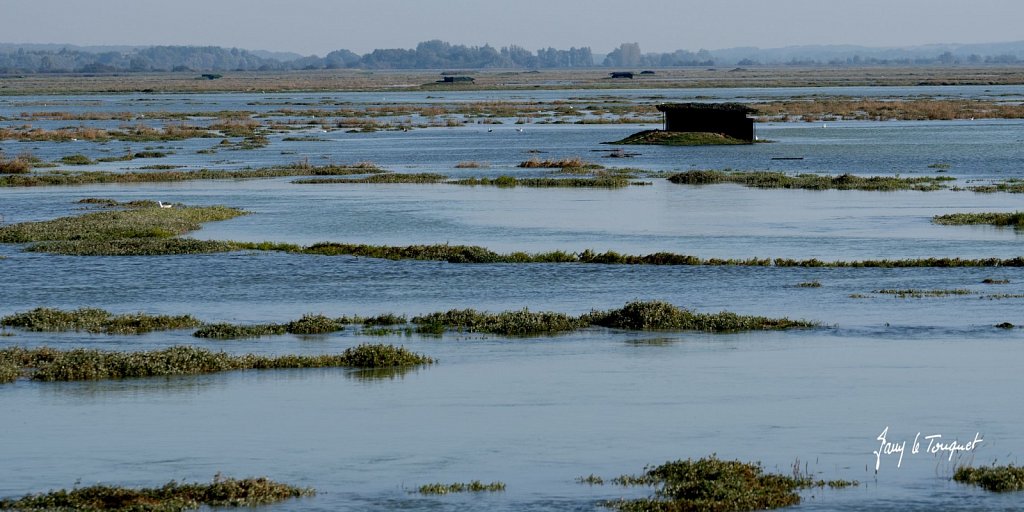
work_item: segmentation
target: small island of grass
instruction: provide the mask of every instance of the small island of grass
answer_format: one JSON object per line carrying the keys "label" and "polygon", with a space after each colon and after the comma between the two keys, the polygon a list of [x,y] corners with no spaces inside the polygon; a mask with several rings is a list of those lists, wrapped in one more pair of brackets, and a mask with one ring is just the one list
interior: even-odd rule
{"label": "small island of grass", "polygon": [[721,133],[701,132],[679,132],[659,130],[646,130],[631,135],[623,139],[608,144],[691,146],[716,145],[733,145],[749,144],[753,142],[730,137]]}

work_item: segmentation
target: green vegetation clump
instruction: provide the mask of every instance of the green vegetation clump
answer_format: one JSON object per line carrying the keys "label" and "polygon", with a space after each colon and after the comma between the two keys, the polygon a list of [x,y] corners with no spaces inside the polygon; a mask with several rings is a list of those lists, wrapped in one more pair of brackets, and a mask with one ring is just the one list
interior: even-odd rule
{"label": "green vegetation clump", "polygon": [[80,154],[75,154],[62,157],[59,161],[64,164],[69,165],[92,165],[96,162],[84,155]]}
{"label": "green vegetation clump", "polygon": [[247,507],[280,502],[292,498],[315,495],[315,491],[310,488],[301,488],[261,478],[236,479],[220,477],[219,473],[211,484],[189,484],[172,481],[159,488],[132,489],[105,485],[99,485],[25,496],[17,499],[0,499],[0,510],[61,510],[139,512],[165,512],[195,509],[205,506]]}
{"label": "green vegetation clump", "polygon": [[477,332],[513,336],[523,336],[574,331],[588,325],[579,318],[574,318],[566,314],[549,312],[531,312],[527,309],[497,313],[480,312],[473,309],[453,310],[413,317],[412,322],[421,325],[421,332],[441,332],[445,329],[453,329],[463,332]]}
{"label": "green vegetation clump", "polygon": [[473,492],[504,492],[507,486],[502,482],[497,481],[485,484],[477,479],[467,483],[458,483],[446,484],[442,483],[428,484],[420,486],[417,491],[421,494],[428,495],[444,495],[452,493]]}
{"label": "green vegetation clump", "polygon": [[170,238],[132,238],[130,239],[102,240],[75,240],[39,242],[27,247],[26,251],[75,256],[151,256],[208,254],[244,250],[245,246],[231,242]]}
{"label": "green vegetation clump", "polygon": [[651,145],[686,146],[723,145],[732,145],[751,144],[752,142],[727,136],[721,133],[699,132],[674,132],[659,130],[647,130],[636,133],[618,141],[610,142],[610,144]]}
{"label": "green vegetation clump", "polygon": [[344,329],[344,324],[323,315],[310,315],[303,315],[299,320],[290,322],[287,326],[287,332],[294,334],[308,335],[317,334],[324,334],[338,331]]}
{"label": "green vegetation clump", "polygon": [[629,178],[622,176],[604,176],[592,178],[517,178],[510,176],[500,176],[496,178],[469,178],[452,181],[451,184],[469,186],[495,186],[505,188],[509,188],[518,186],[536,188],[621,188],[633,185],[650,185],[650,182],[632,182]]}
{"label": "green vegetation clump", "polygon": [[29,158],[21,156],[10,158],[4,157],[0,152],[0,174],[25,174],[30,172],[32,168],[32,164]]}
{"label": "green vegetation clump", "polygon": [[829,486],[835,488],[859,484],[858,482],[838,481],[829,482],[815,481],[805,477],[774,474],[765,474],[760,464],[721,460],[713,455],[697,460],[690,459],[673,461],[648,469],[641,475],[624,475],[615,479],[615,484],[631,486],[642,485],[656,487],[654,497],[632,500],[623,500],[607,503],[609,507],[628,512],[639,511],[690,511],[735,512],[774,509],[798,504],[802,500],[797,491],[804,488]]}
{"label": "green vegetation clump", "polygon": [[940,289],[932,290],[910,289],[882,289],[873,291],[873,293],[888,295],[892,295],[898,298],[913,298],[936,297],[943,297],[974,294],[973,291],[966,289]]}
{"label": "green vegetation clump", "polygon": [[227,170],[213,170],[205,169],[190,171],[173,170],[154,172],[119,172],[97,171],[81,172],[59,171],[21,175],[8,175],[0,176],[0,187],[52,186],[121,183],[179,182],[187,181],[268,178],[310,176],[333,176],[367,174],[377,174],[387,172],[369,163],[359,163],[351,165],[337,165],[313,166],[304,161],[286,166],[255,169]]}
{"label": "green vegetation clump", "polygon": [[746,330],[768,330],[813,327],[819,325],[812,322],[791,320],[787,318],[776,319],[756,316],[747,316],[725,311],[717,313],[698,313],[661,301],[633,301],[619,309],[604,311],[593,311],[583,316],[581,320],[591,324],[610,328],[636,330],[690,330],[710,332],[728,332]]}
{"label": "green vegetation clump", "polygon": [[697,185],[725,183],[732,183],[755,188],[771,188],[821,190],[837,189],[842,190],[886,191],[907,190],[932,191],[947,188],[944,182],[952,181],[956,178],[946,176],[930,177],[916,177],[902,178],[898,176],[881,176],[863,177],[850,174],[834,175],[802,174],[791,176],[781,172],[767,171],[748,172],[708,170],[692,170],[676,174],[667,178],[670,182],[678,184]]}
{"label": "green vegetation clump", "polygon": [[603,166],[587,162],[578,157],[556,160],[549,159],[543,160],[533,158],[529,160],[521,162],[517,167],[524,168],[554,168],[591,169],[598,169]]}
{"label": "green vegetation clump", "polygon": [[119,352],[84,349],[61,350],[43,347],[31,349],[16,347],[0,349],[0,368],[18,366],[19,372],[39,381],[72,381],[135,378],[163,376],[194,375],[237,370],[263,369],[345,367],[356,368],[384,368],[426,365],[434,363],[432,358],[414,353],[400,346],[364,344],[347,350],[343,354],[266,356],[251,354],[237,356],[190,346],[178,346],[145,352]]}
{"label": "green vegetation clump", "polygon": [[199,229],[204,222],[227,220],[247,213],[239,209],[220,206],[159,208],[154,205],[123,210],[94,212],[72,217],[64,217],[46,221],[30,222],[0,226],[0,243],[21,243],[45,241],[104,241],[139,238],[168,238]]}
{"label": "green vegetation clump", "polygon": [[172,316],[162,315],[150,315],[142,313],[115,315],[104,310],[93,308],[82,308],[73,311],[69,311],[47,308],[37,308],[27,312],[18,313],[0,318],[0,326],[13,327],[31,331],[50,331],[54,332],[73,331],[81,331],[110,334],[141,334],[156,331],[190,328],[201,325],[200,321],[189,315]]}
{"label": "green vegetation clump", "polygon": [[266,324],[244,325],[225,323],[205,324],[193,333],[193,337],[216,339],[230,339],[255,338],[263,336],[278,335],[282,335],[288,332],[288,326],[279,324]]}
{"label": "green vegetation clump", "polygon": [[820,282],[816,280],[811,281],[798,283],[797,287],[804,288],[819,288],[822,286]]}
{"label": "green vegetation clump", "polygon": [[985,224],[1002,227],[1012,227],[1020,229],[1024,229],[1024,212],[1019,211],[1010,213],[997,213],[993,212],[983,213],[961,213],[941,215],[933,217],[932,221],[937,224],[948,225],[970,225]]}
{"label": "green vegetation clump", "polygon": [[449,179],[445,175],[434,173],[381,173],[362,178],[305,178],[292,181],[293,184],[396,184],[400,183],[427,184],[433,184]]}
{"label": "green vegetation clump", "polygon": [[989,185],[980,185],[967,187],[968,190],[980,193],[993,193],[997,192],[1018,193],[1024,193],[1024,179],[1016,178],[1012,178],[999,182],[993,183]]}
{"label": "green vegetation clump", "polygon": [[1005,466],[994,466],[977,468],[964,466],[959,467],[954,474],[953,479],[958,482],[966,484],[976,485],[990,491],[999,492],[1019,491],[1024,490],[1024,467],[1019,467],[1012,464]]}

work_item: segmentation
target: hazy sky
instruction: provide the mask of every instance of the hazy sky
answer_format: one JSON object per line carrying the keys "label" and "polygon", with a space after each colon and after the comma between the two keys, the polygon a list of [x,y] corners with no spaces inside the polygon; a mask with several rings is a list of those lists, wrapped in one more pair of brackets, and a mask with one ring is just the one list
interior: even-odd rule
{"label": "hazy sky", "polygon": [[503,46],[514,44],[533,50],[543,47],[589,46],[597,53],[604,53],[624,42],[638,42],[643,51],[716,49],[740,46],[775,47],[810,44],[856,44],[868,46],[903,46],[936,43],[1008,42],[1024,39],[1024,0],[734,0],[730,1],[648,0],[149,0],[0,0],[0,43],[67,43],[81,45],[212,45],[321,55],[342,47],[362,54],[375,48],[412,48],[421,40],[440,39],[459,44]]}

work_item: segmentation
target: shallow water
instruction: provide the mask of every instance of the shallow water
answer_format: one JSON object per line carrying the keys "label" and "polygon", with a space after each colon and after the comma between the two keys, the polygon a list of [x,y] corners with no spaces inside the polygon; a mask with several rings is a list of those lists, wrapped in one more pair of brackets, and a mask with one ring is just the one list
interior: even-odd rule
{"label": "shallow water", "polygon": [[[0,386],[5,422],[0,437],[0,497],[97,482],[156,486],[171,479],[208,481],[217,472],[234,476],[260,475],[319,489],[319,496],[275,505],[267,510],[598,510],[602,500],[645,495],[646,490],[576,484],[574,478],[594,473],[607,479],[669,460],[710,455],[762,462],[768,470],[789,474],[796,459],[819,478],[860,480],[858,489],[807,491],[801,510],[1013,510],[1020,499],[950,483],[954,462],[1019,464],[1024,414],[1015,404],[1024,330],[994,328],[1003,321],[1021,325],[1022,298],[994,298],[1024,294],[1024,268],[870,269],[713,267],[639,267],[565,264],[475,265],[262,253],[153,257],[67,257],[23,252],[0,245],[0,316],[37,307],[101,307],[115,312],[190,313],[205,321],[284,322],[306,313],[411,315],[455,308],[549,310],[575,314],[621,306],[633,299],[658,299],[702,311],[727,311],[819,321],[822,327],[800,331],[732,334],[645,333],[590,329],[567,335],[518,339],[479,335],[370,337],[348,330],[325,336],[287,336],[228,342],[201,341],[182,331],[125,336],[7,331],[0,345],[150,349],[186,343],[238,353],[333,353],[363,342],[393,342],[440,359],[439,364],[381,378],[350,370],[256,371],[194,377],[77,383],[21,382]],[[840,260],[950,256],[969,258],[1021,256],[1021,233],[1011,229],[932,225],[930,218],[946,212],[1020,210],[1020,196],[1008,194],[753,190],[730,185],[686,187],[651,178],[652,185],[617,190],[468,188],[451,185],[297,185],[286,179],[0,190],[0,214],[7,223],[78,214],[85,196],[233,205],[253,214],[205,226],[195,238],[314,243],[322,240],[403,245],[418,243],[478,244],[500,252],[595,249],[637,254],[664,251],[723,258],[776,257]],[[735,148],[644,148],[625,164],[650,169],[725,168],[864,174],[933,173],[928,164],[947,163],[960,182],[1019,177],[1021,121],[768,124],[758,132],[775,143]],[[544,157],[580,156],[605,163],[594,150],[640,126],[540,125],[525,127],[426,129],[406,133],[328,134],[332,142],[273,142],[262,150],[196,155],[210,140],[174,142],[175,154],[151,163],[232,168],[294,161],[371,161],[402,172],[545,175],[513,168],[538,148]],[[952,460],[925,453],[883,457],[875,474],[877,437],[887,425],[891,439],[912,441],[917,432],[968,441],[978,433],[985,439],[972,454]],[[153,110],[245,108],[262,95],[182,95],[157,98]],[[498,494],[430,497],[409,493],[422,483],[503,480],[509,489]],[[948,95],[1021,94],[1018,89],[859,90],[862,95]],[[66,98],[86,110],[129,110],[138,96]],[[896,299],[878,289],[970,289],[971,295]],[[814,90],[714,91],[722,99],[813,94]],[[490,169],[455,171],[453,165],[466,159],[490,162]],[[33,143],[36,154],[67,154],[67,145]],[[679,97],[680,91],[613,92],[617,96]],[[25,110],[35,98],[5,98],[0,107]],[[555,99],[584,93],[541,91],[526,96]],[[380,98],[339,94],[330,98],[358,103]],[[429,101],[478,101],[479,92]],[[6,141],[0,145],[10,155],[30,145]],[[86,143],[83,151],[121,150]],[[1010,280],[1008,285],[984,285],[985,278]],[[796,286],[818,280],[820,289]]]}

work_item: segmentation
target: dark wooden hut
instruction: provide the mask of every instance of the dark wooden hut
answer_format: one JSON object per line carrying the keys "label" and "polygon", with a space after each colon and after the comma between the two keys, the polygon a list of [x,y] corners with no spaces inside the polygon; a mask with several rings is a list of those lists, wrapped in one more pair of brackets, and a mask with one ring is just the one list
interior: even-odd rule
{"label": "dark wooden hut", "polygon": [[719,133],[733,138],[751,142],[755,141],[754,119],[747,117],[748,114],[756,114],[757,110],[742,104],[734,103],[675,103],[658,105],[657,109],[665,114],[664,130],[670,132],[700,132]]}
{"label": "dark wooden hut", "polygon": [[476,80],[472,77],[468,76],[462,76],[459,75],[455,76],[443,76],[439,83],[472,83]]}
{"label": "dark wooden hut", "polygon": [[609,76],[613,79],[621,78],[632,79],[634,78],[634,72],[611,72]]}

